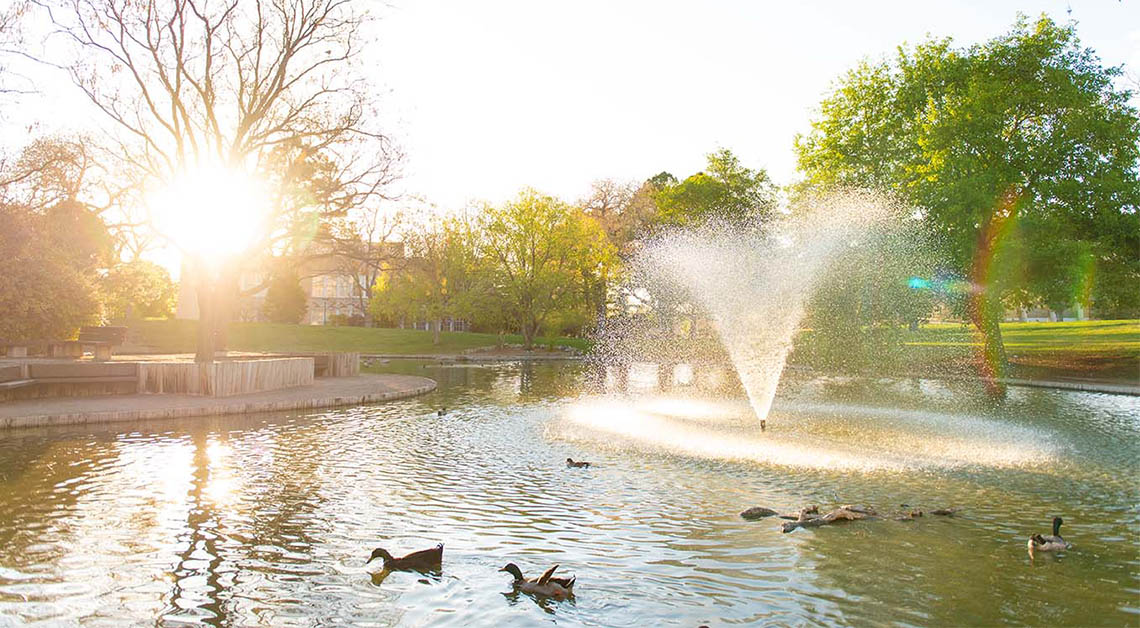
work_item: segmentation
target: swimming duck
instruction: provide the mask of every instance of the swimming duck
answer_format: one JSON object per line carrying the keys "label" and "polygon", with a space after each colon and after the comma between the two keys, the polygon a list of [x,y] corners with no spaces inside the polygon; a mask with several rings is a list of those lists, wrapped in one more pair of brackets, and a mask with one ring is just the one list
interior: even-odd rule
{"label": "swimming duck", "polygon": [[437,411],[437,417],[441,417],[445,416],[446,412],[446,408],[442,408]]}
{"label": "swimming duck", "polygon": [[591,464],[590,462],[582,461],[575,461],[571,458],[568,457],[566,460],[566,466],[569,468],[589,468]]}
{"label": "swimming duck", "polygon": [[1053,534],[1050,536],[1035,534],[1030,537],[1027,543],[1027,547],[1031,555],[1037,552],[1052,552],[1065,550],[1071,548],[1072,544],[1064,540],[1059,533],[1059,529],[1063,522],[1062,517],[1054,517],[1053,522]]}
{"label": "swimming duck", "polygon": [[522,592],[534,595],[562,598],[573,595],[573,587],[577,577],[563,578],[557,578],[552,576],[559,565],[552,566],[538,578],[529,580],[524,577],[519,567],[513,563],[509,563],[498,571],[510,573],[514,578],[513,585]]}
{"label": "swimming duck", "polygon": [[437,571],[441,569],[443,547],[442,543],[433,548],[414,552],[399,558],[395,558],[386,550],[382,548],[374,549],[366,564],[377,558],[382,558],[385,571]]}

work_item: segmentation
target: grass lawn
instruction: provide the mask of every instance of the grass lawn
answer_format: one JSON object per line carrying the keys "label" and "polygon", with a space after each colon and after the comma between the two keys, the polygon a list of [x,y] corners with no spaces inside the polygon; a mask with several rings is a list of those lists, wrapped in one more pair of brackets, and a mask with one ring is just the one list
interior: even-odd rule
{"label": "grass lawn", "polygon": [[[1082,321],[1051,323],[1003,323],[1001,327],[1004,346],[1011,356],[1038,356],[1042,354],[1057,353],[1072,356],[1099,357],[1140,357],[1140,320],[1117,320],[1113,321]],[[907,332],[904,342],[909,346],[920,347],[976,347],[981,345],[981,335],[971,326],[963,326],[959,324],[930,324],[914,332]]]}
{"label": "grass lawn", "polygon": [[[1140,380],[1140,320],[1116,320],[1112,321],[1081,321],[1050,323],[1018,322],[1001,324],[1003,342],[1010,361],[1009,376],[1031,379],[1072,378],[1111,380],[1135,383]],[[903,346],[894,360],[895,369],[900,371],[970,375],[978,372],[979,349],[982,345],[982,337],[973,327],[959,324],[931,324],[903,334]]]}
{"label": "grass lawn", "polygon": [[[440,345],[432,345],[432,333],[427,331],[379,328],[345,327],[234,322],[229,326],[228,349],[238,351],[275,351],[292,352],[329,351],[355,351],[363,353],[404,354],[455,354],[467,349],[496,346],[499,338],[493,334],[442,332]],[[129,322],[131,344],[142,345],[155,352],[168,353],[194,352],[196,343],[197,322],[189,320],[146,320]],[[588,344],[584,339],[556,338],[553,343],[584,349]],[[506,343],[521,344],[522,336],[507,335]],[[549,339],[541,339],[536,345],[536,350],[549,346]]]}

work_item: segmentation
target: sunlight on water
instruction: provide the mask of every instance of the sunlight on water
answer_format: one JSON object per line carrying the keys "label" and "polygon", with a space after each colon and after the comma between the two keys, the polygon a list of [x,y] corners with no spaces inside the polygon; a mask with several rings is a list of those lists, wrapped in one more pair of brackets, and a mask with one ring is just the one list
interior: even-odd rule
{"label": "sunlight on water", "polygon": [[[1133,398],[1035,389],[1015,390],[1000,409],[977,403],[945,383],[880,381],[855,385],[830,378],[786,378],[765,433],[760,432],[747,400],[714,390],[696,391],[710,371],[701,367],[686,394],[668,389],[634,398],[578,398],[587,369],[577,364],[512,364],[462,370],[412,362],[403,373],[430,374],[441,387],[420,399],[327,410],[14,431],[0,435],[0,625],[470,626],[973,625],[1040,625],[1135,624],[1137,551],[1140,408]],[[886,519],[784,533],[775,520],[745,521],[740,510],[759,505],[791,513],[807,504],[861,503],[890,512],[904,502],[923,509],[953,506],[956,515],[903,522]],[[515,594],[498,569],[509,560],[533,575],[552,564],[578,579],[576,600],[550,603]],[[366,559],[377,545],[400,553],[445,543],[443,572],[435,577],[400,572],[374,579]],[[1024,549],[1028,534],[1047,531],[1052,516],[1063,515],[1073,551],[1033,562]],[[593,462],[589,469],[567,469],[566,457]]]}
{"label": "sunlight on water", "polygon": [[1025,467],[1042,465],[1056,460],[1063,448],[1047,430],[1023,427],[986,417],[888,409],[846,404],[775,404],[772,416],[795,418],[763,433],[756,429],[750,407],[742,402],[656,396],[642,399],[603,397],[584,398],[566,408],[564,415],[572,424],[590,429],[579,438],[609,439],[617,435],[633,446],[657,448],[672,453],[711,459],[743,461],[792,467],[868,471],[896,471],[977,465],[992,467]]}

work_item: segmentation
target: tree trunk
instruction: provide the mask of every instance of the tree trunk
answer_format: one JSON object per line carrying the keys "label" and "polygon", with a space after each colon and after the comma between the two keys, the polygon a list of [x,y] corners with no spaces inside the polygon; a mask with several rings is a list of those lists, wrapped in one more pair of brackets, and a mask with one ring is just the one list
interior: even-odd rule
{"label": "tree trunk", "polygon": [[441,341],[441,335],[442,319],[435,319],[431,322],[433,334],[433,345],[439,345]]}
{"label": "tree trunk", "polygon": [[968,309],[971,321],[983,336],[983,345],[979,361],[980,373],[991,396],[997,399],[1004,399],[1007,387],[1002,380],[1006,375],[1008,362],[1001,335],[1000,322],[1003,317],[1003,310],[1000,295],[989,279],[989,270],[1008,221],[1016,217],[1016,195],[1011,191],[1006,193],[1000,205],[989,217],[981,228],[969,275],[971,290],[969,298]]}
{"label": "tree trunk", "polygon": [[524,349],[528,351],[532,350],[537,324],[525,323],[521,327],[524,343]]}
{"label": "tree trunk", "polygon": [[198,304],[198,329],[195,362],[204,363],[212,363],[214,358],[214,337],[213,320],[214,316],[213,289],[209,282],[203,278],[198,278],[196,293]]}
{"label": "tree trunk", "polygon": [[971,296],[970,313],[971,320],[984,338],[980,358],[981,375],[985,382],[988,394],[996,398],[1004,398],[1007,388],[1003,380],[1008,370],[1008,358],[1003,344],[1000,327],[1001,313],[1000,300],[988,296],[983,288]]}

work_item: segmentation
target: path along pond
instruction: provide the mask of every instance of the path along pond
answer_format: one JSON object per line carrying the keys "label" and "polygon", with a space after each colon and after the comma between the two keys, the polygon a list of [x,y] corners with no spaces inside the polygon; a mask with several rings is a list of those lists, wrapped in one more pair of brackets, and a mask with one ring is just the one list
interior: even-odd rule
{"label": "path along pond", "polygon": [[[434,377],[441,387],[431,395],[393,403],[322,411],[0,432],[0,624],[150,622],[226,625],[601,625],[606,626],[771,624],[786,625],[1137,625],[1140,621],[1140,398],[1015,387],[998,409],[969,387],[917,380],[787,379],[762,434],[746,404],[731,395],[644,390],[621,396],[583,396],[584,368],[577,364],[436,365],[395,361],[384,368]],[[856,522],[783,534],[775,520],[743,521],[737,513],[756,504],[791,512],[809,503],[824,506],[858,502],[879,509],[957,507],[955,516]],[[576,599],[549,603],[514,594],[501,567],[510,560],[534,575],[554,563],[578,578]],[[372,576],[364,564],[373,546],[399,554],[445,542],[443,573]],[[1075,547],[1062,555],[1029,559],[1024,542],[1034,532],[1047,533],[1054,514],[1066,518],[1062,533]],[[566,469],[566,457],[593,461],[590,469]]]}

